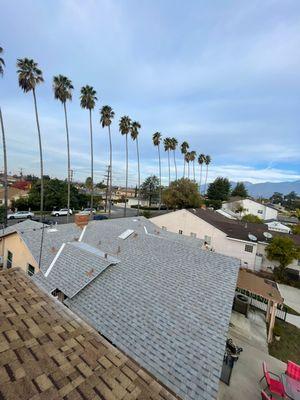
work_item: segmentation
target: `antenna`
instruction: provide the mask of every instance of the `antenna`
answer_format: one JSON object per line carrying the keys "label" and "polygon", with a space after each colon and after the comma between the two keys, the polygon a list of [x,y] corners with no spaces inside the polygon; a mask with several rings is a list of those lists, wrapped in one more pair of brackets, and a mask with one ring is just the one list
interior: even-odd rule
{"label": "antenna", "polygon": [[248,238],[252,241],[256,242],[257,241],[257,237],[256,236],[251,234],[250,232],[248,235]]}
{"label": "antenna", "polygon": [[273,236],[271,233],[267,232],[263,232],[264,237],[267,239],[271,239]]}

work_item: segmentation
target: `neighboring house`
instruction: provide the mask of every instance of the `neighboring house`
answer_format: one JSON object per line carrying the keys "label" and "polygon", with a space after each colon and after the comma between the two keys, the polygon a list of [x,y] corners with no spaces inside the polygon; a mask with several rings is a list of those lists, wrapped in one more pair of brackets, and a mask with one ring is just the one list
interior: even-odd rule
{"label": "neighboring house", "polygon": [[271,231],[275,231],[285,233],[291,233],[291,229],[289,226],[285,225],[280,222],[276,220],[272,220],[274,221],[265,222],[265,225],[267,225],[269,230]]}
{"label": "neighboring house", "polygon": [[44,292],[18,269],[13,269],[0,272],[1,310],[1,340],[0,344],[1,360],[1,378],[0,387],[1,399],[49,399],[83,399],[88,400],[103,399],[111,399],[128,400],[132,399],[159,400],[179,400],[169,390],[131,358],[110,343],[94,329],[52,297]]}
{"label": "neighboring house", "polygon": [[291,217],[279,214],[278,217],[278,221],[279,221],[284,224],[292,225],[296,225],[300,222],[299,221],[297,217]]}
{"label": "neighboring house", "polygon": [[[126,189],[121,187],[119,187],[115,189],[113,187],[112,192],[112,198],[115,200],[119,200],[125,197],[126,195]],[[137,194],[136,190],[131,188],[128,188],[127,191],[127,198],[136,198]]]}
{"label": "neighboring house", "polygon": [[[40,225],[20,224],[13,230],[5,231],[2,239],[7,268],[7,238],[14,237],[16,251],[21,242],[29,250],[19,262],[23,268],[34,260],[37,270],[31,279],[48,293],[58,297],[67,307],[85,320],[112,343],[178,396],[187,400],[205,399],[214,400],[217,396],[223,357],[240,262],[234,258],[203,250],[203,241],[164,231],[143,217],[134,217],[91,222],[82,229],[73,224],[60,225],[42,230]],[[42,234],[45,238],[39,271],[38,264]],[[19,264],[13,257],[13,265]]]}
{"label": "neighboring house", "polygon": [[[177,211],[151,218],[151,221],[161,228],[166,230],[184,235],[200,238],[205,241],[205,247],[209,250],[222,254],[238,258],[241,262],[241,266],[254,270],[265,270],[272,269],[278,264],[267,259],[265,249],[270,239],[267,236],[271,237],[277,235],[286,235],[278,232],[270,232],[267,225],[263,224],[247,223],[226,218],[217,212],[202,209],[186,210],[182,209]],[[289,266],[296,274],[300,275],[300,264],[299,260],[295,260]],[[300,235],[289,235],[299,247],[300,245]]]}
{"label": "neighboring house", "polygon": [[246,215],[251,214],[256,216],[262,219],[262,220],[277,219],[278,215],[278,211],[274,208],[258,202],[251,199],[234,199],[234,200],[222,203],[222,210],[232,213],[236,213],[237,216],[241,218]]}
{"label": "neighboring house", "polygon": [[[27,198],[28,196],[28,191],[12,187],[8,187],[8,207],[11,207],[12,205],[12,201],[15,201],[21,198]],[[0,188],[0,205],[4,205],[4,188]]]}

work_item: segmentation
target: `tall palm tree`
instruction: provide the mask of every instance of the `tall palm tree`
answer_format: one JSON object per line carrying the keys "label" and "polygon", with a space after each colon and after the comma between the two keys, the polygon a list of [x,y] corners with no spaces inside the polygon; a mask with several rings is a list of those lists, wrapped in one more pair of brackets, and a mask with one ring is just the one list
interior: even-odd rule
{"label": "tall palm tree", "polygon": [[131,139],[132,137],[133,141],[136,141],[137,161],[138,163],[138,209],[137,213],[139,216],[140,208],[140,161],[139,150],[138,139],[139,131],[141,128],[141,126],[139,122],[135,121],[133,122],[132,122],[130,130],[131,134]]}
{"label": "tall palm tree", "polygon": [[201,195],[201,190],[202,176],[203,164],[205,161],[205,156],[204,154],[200,154],[198,158],[198,162],[200,167],[200,171],[199,188],[200,193]]}
{"label": "tall palm tree", "polygon": [[171,138],[168,137],[164,139],[164,150],[167,151],[168,157],[168,163],[169,179],[169,184],[170,186],[171,178],[170,161],[170,152],[172,144],[171,143]]}
{"label": "tall palm tree", "polygon": [[92,111],[94,108],[97,100],[98,100],[96,96],[96,92],[92,86],[87,85],[81,88],[81,94],[80,99],[81,107],[89,110],[89,117],[90,137],[91,159],[91,173],[92,185],[91,196],[90,207],[93,208],[94,183],[93,170],[93,138],[92,117]]}
{"label": "tall palm tree", "polygon": [[160,149],[160,145],[162,138],[162,137],[161,133],[157,132],[155,132],[152,137],[152,139],[154,146],[156,146],[158,150],[159,168],[159,183],[160,187],[159,192],[159,209],[161,209],[162,188],[161,183],[161,162]]}
{"label": "tall palm tree", "polygon": [[206,193],[207,180],[208,176],[208,166],[211,162],[211,157],[208,155],[205,156],[206,172],[205,184],[204,189],[204,196]]}
{"label": "tall palm tree", "polygon": [[120,118],[119,126],[119,130],[122,135],[125,135],[126,151],[126,161],[125,165],[126,169],[125,188],[125,200],[124,215],[126,218],[127,208],[127,201],[128,181],[128,133],[130,132],[131,124],[131,120],[128,116],[124,116]]}
{"label": "tall palm tree", "polygon": [[190,161],[192,161],[193,165],[193,179],[195,182],[195,163],[196,153],[195,151],[191,151],[190,154]]}
{"label": "tall palm tree", "polygon": [[[0,121],[2,134],[3,152],[4,173],[3,175],[4,187],[4,227],[8,226],[7,225],[7,218],[8,200],[8,196],[7,175],[7,163],[6,144],[5,133],[1,107],[0,108]],[[3,76],[5,64],[4,60],[1,56],[0,59],[0,75]],[[0,54],[3,53],[3,49],[4,48],[0,47]]]}
{"label": "tall palm tree", "polygon": [[108,127],[109,139],[110,154],[109,175],[109,216],[111,216],[111,205],[112,185],[112,147],[111,132],[110,127],[115,114],[111,107],[107,105],[104,105],[100,111],[100,116],[101,114],[100,120],[100,124],[101,122],[103,129],[106,125]]}
{"label": "tall palm tree", "polygon": [[177,139],[173,137],[173,138],[170,139],[170,148],[173,152],[174,163],[175,171],[175,178],[177,181],[177,172],[176,155],[175,153],[178,143]]}
{"label": "tall palm tree", "polygon": [[62,103],[64,110],[65,124],[67,144],[67,203],[67,207],[68,211],[67,216],[67,224],[69,221],[70,199],[70,173],[71,169],[70,164],[70,155],[69,132],[66,104],[67,100],[72,100],[72,91],[74,88],[70,79],[62,75],[58,75],[53,77],[53,83],[54,97]]}
{"label": "tall palm tree", "polygon": [[43,220],[44,206],[44,191],[43,168],[43,157],[41,136],[39,120],[37,105],[36,92],[36,86],[44,81],[42,74],[42,71],[38,68],[38,64],[32,59],[24,58],[17,60],[17,68],[18,80],[20,88],[26,93],[32,91],[33,95],[36,122],[38,134],[39,145],[40,165],[41,187],[40,207],[41,215],[41,220]]}
{"label": "tall palm tree", "polygon": [[186,151],[186,153],[184,155],[184,160],[188,167],[188,179],[190,179],[190,164],[189,164],[191,160],[190,159],[190,152]]}
{"label": "tall palm tree", "polygon": [[189,146],[188,142],[184,141],[181,145],[181,152],[183,156],[184,167],[183,172],[183,178],[185,178],[185,170],[186,164],[185,155],[187,152],[189,148]]}

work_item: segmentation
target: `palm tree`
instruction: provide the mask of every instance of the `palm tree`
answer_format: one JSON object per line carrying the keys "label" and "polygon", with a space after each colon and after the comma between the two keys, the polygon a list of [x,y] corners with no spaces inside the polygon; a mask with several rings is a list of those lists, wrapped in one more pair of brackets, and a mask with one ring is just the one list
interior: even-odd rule
{"label": "palm tree", "polygon": [[133,122],[132,122],[130,130],[131,134],[131,139],[132,137],[133,141],[136,141],[137,161],[138,163],[138,209],[137,213],[139,216],[140,200],[140,163],[139,150],[138,139],[139,131],[141,128],[141,126],[139,122],[135,121]]}
{"label": "palm tree", "polygon": [[90,207],[93,208],[94,183],[93,176],[93,139],[92,118],[92,110],[94,109],[96,101],[98,100],[96,96],[96,92],[92,86],[87,85],[81,88],[81,94],[80,99],[81,107],[89,110],[89,115],[90,135],[91,157],[91,175],[92,183],[91,198]]}
{"label": "palm tree", "polygon": [[67,224],[69,221],[70,199],[70,173],[71,169],[70,164],[70,154],[69,133],[68,122],[66,104],[67,100],[72,100],[72,91],[74,88],[70,79],[62,75],[58,75],[53,77],[53,85],[54,95],[55,99],[60,100],[63,105],[64,110],[65,124],[67,144],[67,186],[68,184],[67,193],[67,207],[68,211],[67,216]]}
{"label": "palm tree", "polygon": [[40,210],[41,212],[41,220],[43,220],[44,204],[44,193],[43,170],[43,160],[42,145],[40,128],[36,96],[36,86],[44,81],[42,74],[42,71],[38,68],[38,64],[32,59],[25,58],[17,60],[17,68],[18,80],[20,88],[26,93],[32,91],[34,103],[36,122],[38,134],[39,146],[40,164],[41,186]]}
{"label": "palm tree", "polygon": [[189,146],[188,142],[184,141],[181,145],[181,152],[183,156],[184,165],[183,174],[184,179],[185,177],[185,168],[186,164],[185,155],[187,152],[189,148]]}
{"label": "palm tree", "polygon": [[120,118],[119,126],[119,130],[122,135],[125,135],[126,143],[126,169],[125,188],[125,200],[124,215],[126,218],[127,206],[127,201],[128,181],[128,133],[130,132],[131,124],[131,120],[128,116],[124,116]]}
{"label": "palm tree", "polygon": [[[4,173],[3,175],[4,185],[4,219],[3,223],[5,228],[7,225],[7,218],[8,200],[8,196],[7,175],[7,163],[6,144],[5,133],[1,107],[0,108],[0,121],[2,134],[3,152]],[[5,64],[4,60],[1,56],[0,59],[0,75],[3,76]],[[4,48],[0,47],[0,54],[3,53],[3,49]]]}
{"label": "palm tree", "polygon": [[206,193],[207,180],[208,176],[208,166],[211,162],[211,157],[208,155],[205,156],[206,172],[205,184],[204,189],[204,196]]}
{"label": "palm tree", "polygon": [[160,145],[162,137],[161,133],[157,132],[155,132],[152,137],[152,139],[154,146],[156,146],[158,150],[159,168],[159,183],[160,187],[159,194],[159,209],[161,209],[162,188],[161,183],[161,164],[160,149]]}
{"label": "palm tree", "polygon": [[203,164],[205,161],[205,156],[204,154],[200,154],[198,158],[198,162],[200,167],[200,172],[199,189],[201,195],[201,191],[202,175]]}
{"label": "palm tree", "polygon": [[173,137],[173,138],[170,139],[170,148],[173,152],[174,161],[175,173],[175,177],[177,181],[177,170],[176,157],[175,153],[178,143],[177,139]]}
{"label": "palm tree", "polygon": [[190,179],[190,164],[189,164],[191,160],[190,159],[190,152],[186,151],[186,153],[184,155],[184,160],[186,164],[187,162],[188,170],[188,179]]}
{"label": "palm tree", "polygon": [[110,127],[115,114],[111,107],[107,105],[104,105],[100,111],[101,116],[100,120],[100,124],[101,122],[103,129],[106,125],[108,127],[109,139],[110,154],[109,175],[109,217],[111,214],[111,204],[112,184],[112,147],[111,132]]}
{"label": "palm tree", "polygon": [[172,147],[171,142],[171,138],[168,137],[164,139],[164,150],[167,151],[168,155],[168,163],[169,179],[169,184],[170,186],[171,179],[170,162],[170,155],[171,145]]}
{"label": "palm tree", "polygon": [[195,182],[195,163],[196,153],[195,151],[191,151],[190,154],[190,161],[192,161],[193,165],[193,179]]}

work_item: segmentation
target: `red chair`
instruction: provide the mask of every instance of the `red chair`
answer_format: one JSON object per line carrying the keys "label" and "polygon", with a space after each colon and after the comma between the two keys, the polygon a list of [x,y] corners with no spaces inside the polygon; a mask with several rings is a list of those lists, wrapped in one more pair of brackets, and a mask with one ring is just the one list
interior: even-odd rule
{"label": "red chair", "polygon": [[261,399],[264,400],[276,400],[272,397],[268,396],[265,392],[266,391],[261,391]]}
{"label": "red chair", "polygon": [[291,361],[288,361],[287,366],[286,374],[290,377],[298,381],[300,381],[300,366],[295,363]]}
{"label": "red chair", "polygon": [[[264,375],[262,379],[265,378],[267,385],[267,387],[269,391],[271,394],[275,394],[281,396],[283,399],[284,397],[285,392],[284,391],[284,387],[281,381],[279,376],[267,370],[267,367],[266,362],[263,362],[263,371]],[[271,375],[275,376],[279,379],[275,379],[271,378]]]}

